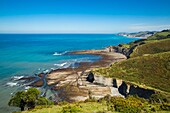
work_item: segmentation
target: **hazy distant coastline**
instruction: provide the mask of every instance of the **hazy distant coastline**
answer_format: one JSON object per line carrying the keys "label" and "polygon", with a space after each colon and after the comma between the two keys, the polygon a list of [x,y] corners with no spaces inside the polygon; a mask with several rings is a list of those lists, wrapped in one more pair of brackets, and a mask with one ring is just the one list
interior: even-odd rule
{"label": "hazy distant coastline", "polygon": [[137,37],[138,38],[145,39],[150,36],[154,35],[157,31],[141,31],[141,32],[127,33],[124,32],[116,34],[119,36],[123,36],[131,38],[136,38]]}

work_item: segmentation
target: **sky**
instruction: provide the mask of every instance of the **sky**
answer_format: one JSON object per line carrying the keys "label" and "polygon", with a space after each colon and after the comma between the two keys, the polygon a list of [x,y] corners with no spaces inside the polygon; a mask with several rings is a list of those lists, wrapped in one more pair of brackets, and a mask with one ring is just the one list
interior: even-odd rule
{"label": "sky", "polygon": [[170,29],[170,0],[0,0],[0,33],[107,33],[128,32],[147,31],[145,30],[154,31],[166,29]]}

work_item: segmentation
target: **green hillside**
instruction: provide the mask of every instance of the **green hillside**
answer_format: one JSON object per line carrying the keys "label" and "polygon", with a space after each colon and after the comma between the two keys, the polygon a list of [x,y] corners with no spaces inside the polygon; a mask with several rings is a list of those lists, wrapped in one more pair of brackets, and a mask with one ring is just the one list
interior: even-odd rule
{"label": "green hillside", "polygon": [[132,59],[132,57],[141,56],[147,54],[152,54],[164,52],[170,51],[170,38],[167,39],[159,40],[154,41],[156,40],[152,41],[144,41],[147,43],[136,47],[133,52],[130,56]]}
{"label": "green hillside", "polygon": [[170,38],[170,30],[164,30],[160,32],[157,32],[155,35],[148,37],[148,40],[158,40],[168,38]]}
{"label": "green hillside", "polygon": [[99,103],[95,102],[85,102],[87,103],[83,102],[85,103],[81,103],[69,104],[61,105],[45,106],[38,106],[34,109],[30,111],[25,111],[22,113],[90,113],[97,112],[95,113],[102,111],[107,110],[107,106],[104,104]]}
{"label": "green hillside", "polygon": [[108,77],[110,77],[122,79],[126,81],[129,81],[137,83],[138,84],[142,84],[151,87],[168,92],[170,92],[170,70],[170,52],[166,52],[164,53],[152,54],[152,55],[137,57],[128,59],[128,60],[118,63],[112,65],[111,67],[100,69],[95,70],[94,72],[102,75]]}

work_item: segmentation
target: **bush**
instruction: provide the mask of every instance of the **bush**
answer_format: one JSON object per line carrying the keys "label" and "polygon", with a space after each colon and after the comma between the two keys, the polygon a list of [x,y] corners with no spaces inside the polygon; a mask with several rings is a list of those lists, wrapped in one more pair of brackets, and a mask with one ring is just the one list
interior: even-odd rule
{"label": "bush", "polygon": [[169,103],[165,103],[160,106],[162,110],[170,111],[170,104]]}
{"label": "bush", "polygon": [[126,99],[121,97],[112,97],[109,95],[105,96],[104,98],[100,99],[99,100],[100,103],[103,103],[105,101],[107,105],[107,109],[110,111],[114,112],[115,111],[126,113],[134,113],[141,112],[143,109],[144,111],[145,103],[147,103],[147,101],[138,97],[136,97],[128,96]]}
{"label": "bush", "polygon": [[75,105],[69,105],[65,107],[63,107],[62,113],[74,113],[81,112],[82,111],[80,107],[81,106]]}
{"label": "bush", "polygon": [[39,97],[37,100],[36,105],[53,105],[54,103],[46,98],[44,97]]}
{"label": "bush", "polygon": [[120,97],[119,99],[118,97],[116,98],[112,97],[111,102],[112,104],[113,102],[115,111],[127,113],[135,113],[140,112],[143,107],[143,105],[141,101],[133,97],[129,97],[126,99]]}
{"label": "bush", "polygon": [[165,95],[159,94],[152,94],[150,98],[149,99],[150,103],[153,103],[151,104],[156,103],[163,103],[168,102],[168,100]]}
{"label": "bush", "polygon": [[58,105],[65,105],[70,104],[66,101],[61,101],[63,102],[59,102]]}

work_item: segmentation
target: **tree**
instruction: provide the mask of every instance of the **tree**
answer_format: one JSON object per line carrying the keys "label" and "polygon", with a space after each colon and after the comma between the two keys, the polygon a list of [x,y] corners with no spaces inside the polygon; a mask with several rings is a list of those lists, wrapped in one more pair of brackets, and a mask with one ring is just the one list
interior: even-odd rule
{"label": "tree", "polygon": [[38,96],[40,93],[40,91],[35,88],[30,88],[29,90],[28,88],[28,92],[27,90],[25,97],[26,95],[25,101],[27,104],[28,109],[31,109],[35,107],[36,103],[37,99],[38,101]]}
{"label": "tree", "polygon": [[9,106],[13,106],[20,107],[21,111],[23,111],[26,105],[25,98],[25,96],[26,92],[22,91],[20,91],[16,93],[14,97],[13,95],[8,104]]}
{"label": "tree", "polygon": [[39,97],[40,91],[35,88],[31,88],[26,91],[21,91],[17,92],[14,96],[12,96],[8,104],[10,106],[15,106],[20,108],[22,112],[23,110],[24,112],[25,107],[29,108],[27,109],[31,109],[33,108],[37,105],[48,105],[53,103],[44,97]]}

